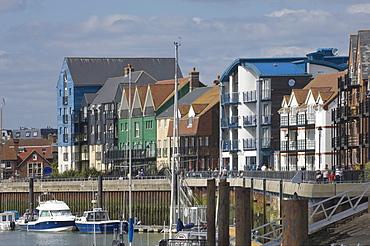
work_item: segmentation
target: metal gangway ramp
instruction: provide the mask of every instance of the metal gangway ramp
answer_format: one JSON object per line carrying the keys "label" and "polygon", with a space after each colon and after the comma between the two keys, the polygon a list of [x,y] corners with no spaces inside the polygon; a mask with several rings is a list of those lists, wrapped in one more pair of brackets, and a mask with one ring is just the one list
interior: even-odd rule
{"label": "metal gangway ramp", "polygon": [[[368,210],[368,196],[370,188],[370,182],[368,182],[329,198],[323,200],[317,203],[310,205],[308,209],[309,213],[308,222],[308,233],[311,233],[326,227],[329,225],[364,211]],[[252,239],[267,242],[262,245],[280,245],[282,242],[282,218],[280,218],[261,226],[253,229],[252,230]],[[266,231],[264,235],[259,235],[258,231]],[[319,217],[323,219],[317,221],[314,220]],[[329,204],[335,204],[331,206],[326,206]],[[348,209],[343,210],[344,206]]]}

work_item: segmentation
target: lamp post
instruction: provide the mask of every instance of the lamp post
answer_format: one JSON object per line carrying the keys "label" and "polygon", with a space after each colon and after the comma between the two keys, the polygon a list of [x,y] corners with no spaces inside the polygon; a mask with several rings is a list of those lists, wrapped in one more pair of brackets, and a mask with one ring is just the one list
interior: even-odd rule
{"label": "lamp post", "polygon": [[322,127],[320,126],[318,127],[319,135],[319,142],[318,146],[319,144],[318,148],[319,154],[318,152],[319,158],[319,170],[321,167],[321,135]]}
{"label": "lamp post", "polygon": [[289,133],[288,133],[285,135],[286,139],[286,149],[287,153],[286,151],[287,155],[287,170],[288,172],[290,168],[289,167]]}

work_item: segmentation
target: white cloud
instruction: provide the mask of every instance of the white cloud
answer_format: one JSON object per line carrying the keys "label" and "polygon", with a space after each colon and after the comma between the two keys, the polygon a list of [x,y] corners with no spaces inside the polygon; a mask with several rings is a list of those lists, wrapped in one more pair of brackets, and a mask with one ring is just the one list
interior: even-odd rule
{"label": "white cloud", "polygon": [[270,14],[268,14],[265,16],[272,17],[281,17],[285,15],[294,14],[307,14],[307,11],[305,10],[293,10],[287,9],[283,9],[279,11],[275,11]]}
{"label": "white cloud", "polygon": [[200,24],[202,21],[202,19],[198,17],[194,17],[193,20],[195,22],[198,24]]}
{"label": "white cloud", "polygon": [[352,5],[347,8],[347,12],[351,14],[362,13],[370,13],[370,4],[368,3],[366,4],[360,4]]}

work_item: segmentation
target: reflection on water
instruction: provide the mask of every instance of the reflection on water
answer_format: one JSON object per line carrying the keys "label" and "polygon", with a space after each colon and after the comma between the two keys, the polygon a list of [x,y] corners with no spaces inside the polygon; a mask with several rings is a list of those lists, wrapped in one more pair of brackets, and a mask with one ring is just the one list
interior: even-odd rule
{"label": "reflection on water", "polygon": [[[29,232],[16,230],[14,231],[0,231],[0,245],[23,246],[86,246],[106,246],[111,246],[115,235],[113,234],[94,234],[87,234],[76,232]],[[132,245],[137,246],[153,246],[158,244],[158,241],[164,237],[164,235],[159,233],[135,233],[133,243]],[[128,240],[127,235],[124,235],[124,242],[126,246],[129,245],[127,241]]]}

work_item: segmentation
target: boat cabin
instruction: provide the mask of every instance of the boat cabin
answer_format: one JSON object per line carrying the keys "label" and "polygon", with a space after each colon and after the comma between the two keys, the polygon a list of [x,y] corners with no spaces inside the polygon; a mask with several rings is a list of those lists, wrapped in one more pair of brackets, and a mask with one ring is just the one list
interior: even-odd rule
{"label": "boat cabin", "polygon": [[94,208],[93,211],[85,211],[82,217],[85,217],[86,219],[86,221],[105,221],[109,220],[109,216],[108,211],[104,210],[103,210],[100,208]]}

